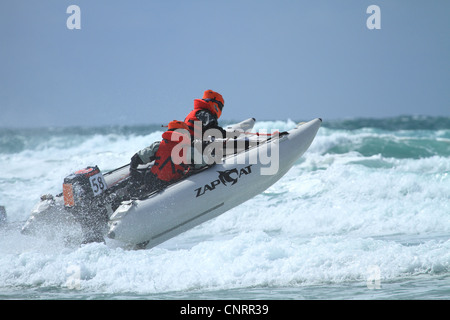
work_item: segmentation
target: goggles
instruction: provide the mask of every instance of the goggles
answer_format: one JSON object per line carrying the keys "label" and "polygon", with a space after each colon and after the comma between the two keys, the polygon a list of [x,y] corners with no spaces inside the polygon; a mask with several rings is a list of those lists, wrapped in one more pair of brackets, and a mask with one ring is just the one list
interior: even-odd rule
{"label": "goggles", "polygon": [[213,99],[203,99],[203,100],[208,102],[210,101],[216,103],[217,103],[218,106],[221,111],[222,111],[224,104],[221,102],[217,100]]}

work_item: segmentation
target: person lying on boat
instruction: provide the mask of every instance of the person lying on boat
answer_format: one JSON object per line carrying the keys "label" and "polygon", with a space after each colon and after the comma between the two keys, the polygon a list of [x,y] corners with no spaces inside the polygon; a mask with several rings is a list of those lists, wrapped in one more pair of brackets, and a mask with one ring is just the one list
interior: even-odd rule
{"label": "person lying on boat", "polygon": [[[235,139],[242,133],[238,131],[227,131],[218,125],[218,120],[221,116],[224,105],[224,99],[221,94],[212,90],[205,90],[202,99],[194,99],[194,108],[187,116],[184,121],[187,124],[193,145],[196,150],[203,154],[210,152],[205,150],[208,146],[211,147],[211,142],[217,139]],[[214,151],[213,149],[211,156],[215,157]]]}
{"label": "person lying on boat", "polygon": [[[131,159],[130,167],[131,185],[135,195],[145,192],[146,193],[163,188],[172,182],[182,178],[192,169],[199,169],[207,165],[206,161],[199,164],[193,163],[190,152],[196,152],[191,143],[188,126],[182,121],[173,120],[168,125],[168,130],[163,133],[161,141],[156,141],[148,147],[137,152]],[[152,162],[155,161],[150,170],[142,171],[138,170],[138,166]],[[175,153],[176,159],[172,158]]]}

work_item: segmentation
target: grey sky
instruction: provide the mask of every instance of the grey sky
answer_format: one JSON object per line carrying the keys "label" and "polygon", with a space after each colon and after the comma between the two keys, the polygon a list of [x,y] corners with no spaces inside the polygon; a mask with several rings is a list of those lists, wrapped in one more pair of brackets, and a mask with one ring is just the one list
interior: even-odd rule
{"label": "grey sky", "polygon": [[[317,117],[328,119],[364,117],[387,117],[406,114],[450,116],[450,1],[440,0],[423,1],[336,0],[320,1],[280,0],[251,0],[207,1],[191,0],[127,1],[47,0],[35,1],[1,0],[0,5],[0,127],[90,125],[165,123],[175,119],[183,120],[192,107],[193,99],[201,97],[204,90],[212,89],[224,94],[225,104],[222,120],[237,120],[252,117],[262,120],[307,120]],[[71,30],[66,27],[67,7],[74,4],[81,8],[81,30]],[[369,30],[366,25],[368,5],[377,4],[381,10],[381,30]]]}

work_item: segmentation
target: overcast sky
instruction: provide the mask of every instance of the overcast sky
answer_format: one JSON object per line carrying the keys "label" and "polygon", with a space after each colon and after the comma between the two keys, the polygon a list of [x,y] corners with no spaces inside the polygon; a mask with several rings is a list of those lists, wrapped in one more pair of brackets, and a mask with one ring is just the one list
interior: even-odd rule
{"label": "overcast sky", "polygon": [[[240,120],[251,117],[261,120],[309,120],[313,118],[336,119],[364,117],[390,117],[400,115],[450,115],[450,0],[385,1],[343,0],[311,1],[289,0],[229,0],[225,1],[175,0],[109,1],[93,0],[0,0],[0,127],[94,125],[165,123],[175,119],[183,120],[192,108],[193,100],[201,97],[204,90],[212,89],[224,94],[225,104],[222,120]],[[366,22],[371,16],[366,10],[371,5],[379,5],[381,29],[368,29]],[[77,5],[81,10],[80,29],[68,29],[67,21],[72,15],[66,11],[70,5]]]}

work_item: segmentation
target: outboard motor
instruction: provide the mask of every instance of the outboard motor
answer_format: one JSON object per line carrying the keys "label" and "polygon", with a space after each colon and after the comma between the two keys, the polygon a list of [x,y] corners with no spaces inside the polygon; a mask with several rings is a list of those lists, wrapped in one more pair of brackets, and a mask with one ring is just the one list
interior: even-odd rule
{"label": "outboard motor", "polygon": [[75,172],[64,179],[63,188],[64,205],[66,210],[71,213],[80,224],[83,232],[84,238],[83,243],[96,242],[104,242],[103,236],[109,217],[106,203],[103,194],[107,190],[107,185],[103,176],[99,168],[96,166],[86,168]]}

